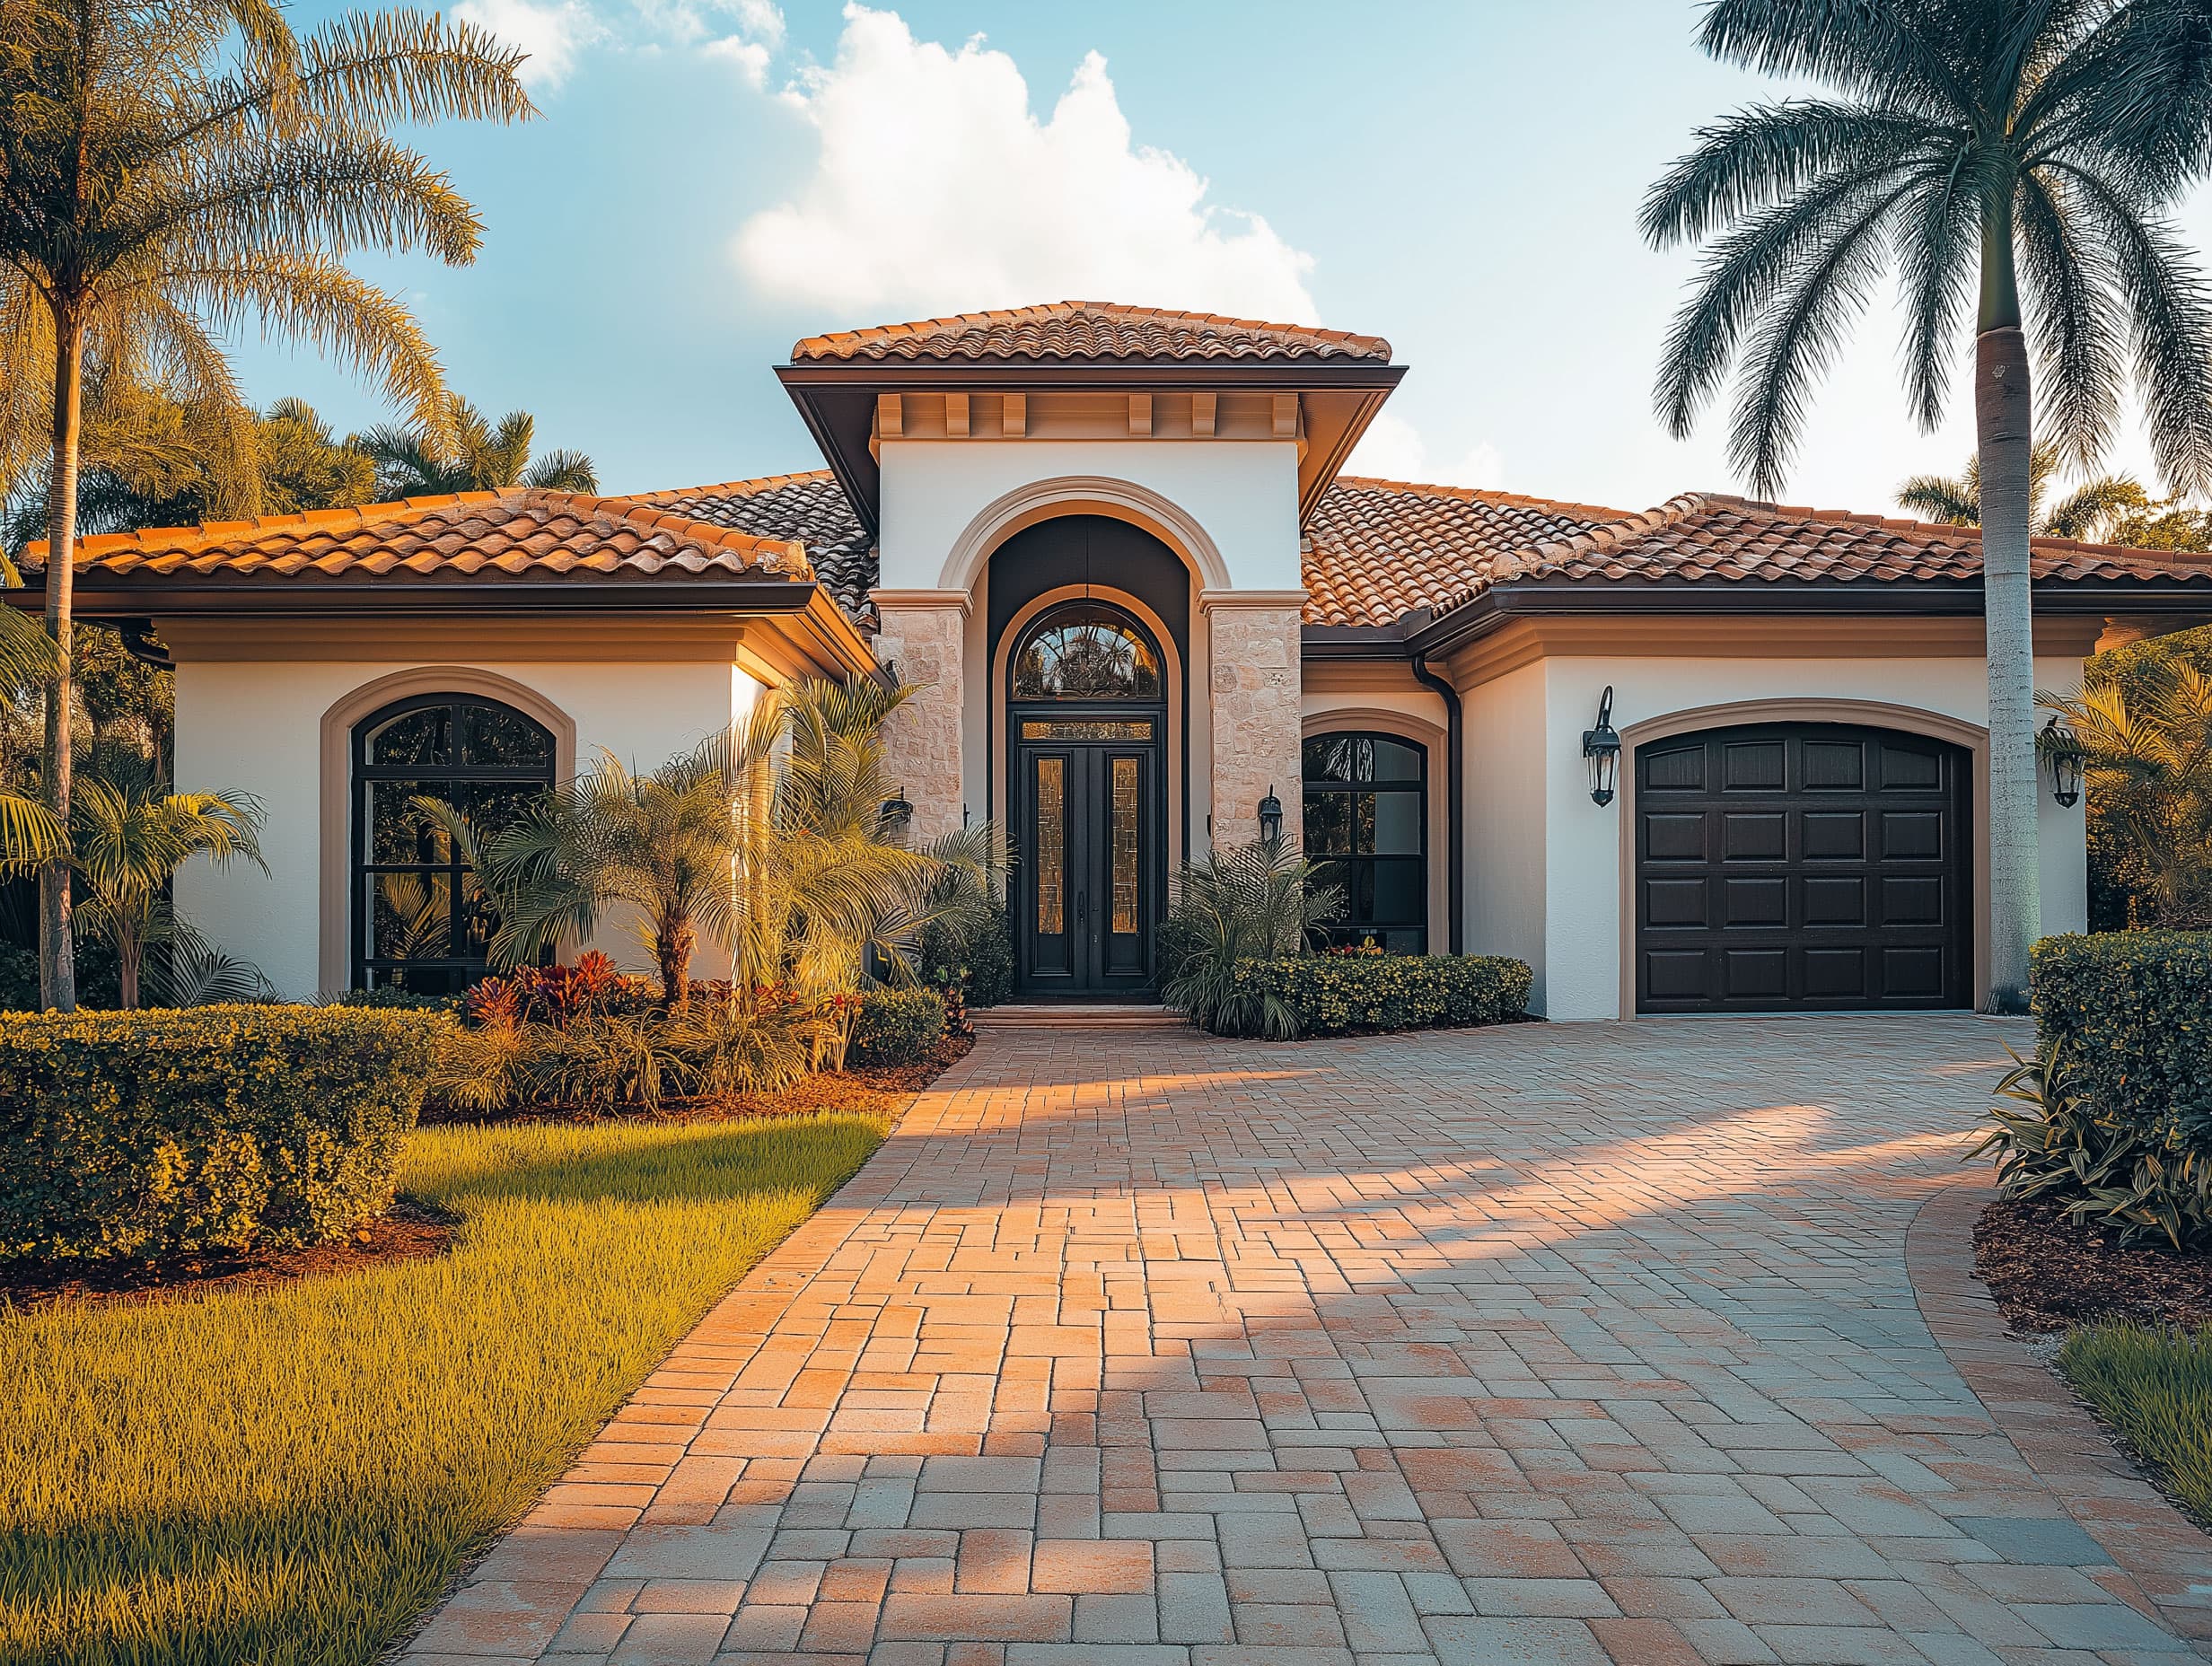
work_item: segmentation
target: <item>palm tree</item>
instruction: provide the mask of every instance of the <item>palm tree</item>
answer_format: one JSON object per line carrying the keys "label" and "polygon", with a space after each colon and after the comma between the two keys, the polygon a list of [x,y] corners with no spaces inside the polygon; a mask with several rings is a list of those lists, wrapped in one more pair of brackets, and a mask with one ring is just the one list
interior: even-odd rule
{"label": "palm tree", "polygon": [[1900,273],[1906,320],[1905,369],[1911,406],[1924,428],[1937,425],[1950,393],[1959,329],[1971,301],[1990,729],[1991,1010],[2023,1006],[2029,945],[2040,931],[2030,575],[2031,362],[2041,382],[2041,417],[2064,460],[2086,469],[2111,440],[2130,369],[2146,410],[2155,459],[2173,492],[2195,492],[2212,479],[2212,319],[2199,271],[2165,218],[2181,192],[2212,163],[2212,42],[2200,0],[1716,0],[1705,13],[1698,42],[1712,57],[1837,90],[1752,107],[1698,133],[1699,143],[1649,193],[1640,225],[1655,246],[1709,242],[1703,271],[1667,337],[1656,391],[1662,418],[1681,438],[1734,367],[1742,367],[1730,454],[1760,496],[1777,494],[1804,429],[1813,390],[1885,269]]}
{"label": "palm tree", "polygon": [[[425,160],[388,136],[390,127],[449,118],[517,120],[534,113],[515,74],[521,57],[470,26],[406,11],[338,17],[301,39],[273,0],[0,0],[0,477],[36,449],[49,456],[46,608],[57,660],[48,684],[42,795],[57,820],[69,819],[74,558],[86,367],[138,384],[171,387],[249,420],[219,346],[224,332],[250,320],[371,372],[399,406],[441,433],[448,418],[436,357],[400,300],[353,275],[342,259],[351,249],[423,250],[452,265],[472,260],[481,235],[475,212]],[[40,869],[42,999],[52,1007],[75,1007],[68,866],[57,859]]]}
{"label": "palm tree", "polygon": [[[2132,477],[2107,475],[2089,478],[2054,505],[2045,507],[2047,493],[2061,465],[2057,448],[2046,443],[2032,448],[2030,472],[2030,512],[2032,535],[2085,541],[2110,533],[2129,516],[2149,509],[2153,500]],[[1899,505],[1924,519],[1954,526],[1980,525],[1980,472],[1978,460],[1970,458],[1960,476],[1920,475],[1906,480],[1896,494]]]}
{"label": "palm tree", "polygon": [[596,470],[589,456],[573,450],[555,450],[531,461],[534,416],[520,409],[507,413],[495,429],[473,405],[457,396],[450,396],[442,433],[419,425],[380,425],[351,442],[375,463],[380,492],[391,498],[501,489],[514,486],[589,494],[598,491]]}
{"label": "palm tree", "polygon": [[490,946],[493,961],[508,966],[536,959],[562,943],[587,940],[609,911],[626,908],[660,972],[664,1004],[678,1012],[689,1005],[689,969],[702,925],[719,934],[731,921],[732,809],[721,768],[704,750],[673,759],[645,775],[636,775],[611,753],[602,751],[596,766],[552,793],[495,837],[484,852],[487,882],[501,900],[500,922]]}
{"label": "palm tree", "polygon": [[256,838],[261,810],[250,798],[233,793],[179,793],[164,790],[149,769],[126,769],[87,775],[73,803],[69,859],[85,888],[84,926],[116,950],[122,1007],[128,1011],[139,1005],[140,980],[147,946],[185,936],[165,894],[171,877],[189,860],[204,853],[220,868],[241,856],[267,871]]}

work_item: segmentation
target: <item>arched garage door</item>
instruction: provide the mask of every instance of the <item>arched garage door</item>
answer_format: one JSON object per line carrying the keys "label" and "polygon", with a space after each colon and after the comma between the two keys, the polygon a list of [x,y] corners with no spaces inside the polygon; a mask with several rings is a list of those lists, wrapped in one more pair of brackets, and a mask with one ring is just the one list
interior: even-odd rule
{"label": "arched garage door", "polygon": [[1722,728],[1644,743],[1636,752],[1636,915],[1638,1011],[1649,1013],[1954,1007],[1969,1004],[1971,972],[1969,754],[1948,743],[1909,733],[1836,724],[1779,723]]}

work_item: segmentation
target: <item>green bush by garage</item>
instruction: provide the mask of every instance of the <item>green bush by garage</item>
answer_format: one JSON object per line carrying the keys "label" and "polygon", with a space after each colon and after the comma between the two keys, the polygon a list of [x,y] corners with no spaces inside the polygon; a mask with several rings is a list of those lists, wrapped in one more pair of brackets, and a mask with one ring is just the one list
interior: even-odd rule
{"label": "green bush by garage", "polygon": [[0,1257],[149,1257],[170,1251],[309,1244],[343,1237],[391,1204],[402,1143],[417,1119],[425,1083],[451,1021],[426,1013],[351,1008],[258,1005],[123,1013],[11,1014],[0,1022]]}
{"label": "green bush by garage", "polygon": [[943,999],[934,990],[879,988],[864,993],[846,1061],[848,1067],[906,1066],[927,1060],[946,1033],[946,1009]]}
{"label": "green bush by garage", "polygon": [[2124,1243],[2163,1240],[2175,1247],[2212,1248],[2212,933],[2132,932],[2049,937],[2034,946],[2031,995],[2039,1030],[2038,1057],[2006,1078],[1984,1149],[1998,1153],[2000,1182],[2008,1197],[2056,1201],[2074,1218],[2113,1229]]}

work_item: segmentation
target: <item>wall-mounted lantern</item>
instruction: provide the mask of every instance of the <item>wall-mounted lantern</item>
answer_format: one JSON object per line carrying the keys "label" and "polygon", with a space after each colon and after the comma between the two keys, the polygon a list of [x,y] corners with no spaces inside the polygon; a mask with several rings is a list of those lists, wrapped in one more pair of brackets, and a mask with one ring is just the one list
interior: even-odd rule
{"label": "wall-mounted lantern", "polygon": [[902,787],[896,791],[894,796],[882,802],[880,810],[880,822],[885,829],[902,833],[912,820],[915,806],[904,797]]}
{"label": "wall-mounted lantern", "polygon": [[2055,715],[2049,720],[2039,741],[2039,750],[2050,778],[2053,798],[2059,806],[2070,809],[2080,801],[2083,776],[2083,753],[2078,736]]}
{"label": "wall-mounted lantern", "polygon": [[1595,726],[1583,733],[1583,755],[1590,761],[1592,784],[1591,798],[1601,808],[1613,802],[1622,742],[1610,720],[1614,697],[1613,688],[1608,684],[1602,696]]}
{"label": "wall-mounted lantern", "polygon": [[1281,837],[1283,820],[1283,807],[1271,783],[1268,791],[1258,805],[1258,817],[1261,841],[1271,844]]}

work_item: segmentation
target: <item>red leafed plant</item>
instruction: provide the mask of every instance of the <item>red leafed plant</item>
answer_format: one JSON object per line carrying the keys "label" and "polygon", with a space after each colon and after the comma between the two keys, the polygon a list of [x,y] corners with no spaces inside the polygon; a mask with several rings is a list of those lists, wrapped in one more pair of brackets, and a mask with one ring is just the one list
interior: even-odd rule
{"label": "red leafed plant", "polygon": [[624,974],[600,951],[587,951],[573,964],[522,967],[503,976],[487,978],[471,988],[467,1000],[468,1018],[479,1026],[535,1022],[563,1029],[576,1020],[636,1006],[652,994],[647,981]]}

